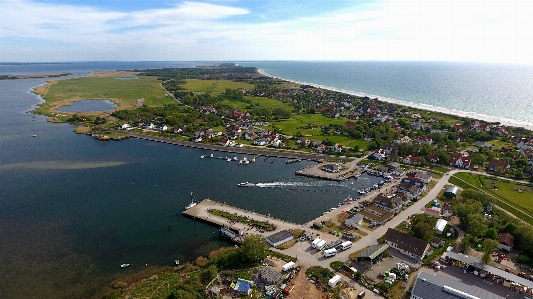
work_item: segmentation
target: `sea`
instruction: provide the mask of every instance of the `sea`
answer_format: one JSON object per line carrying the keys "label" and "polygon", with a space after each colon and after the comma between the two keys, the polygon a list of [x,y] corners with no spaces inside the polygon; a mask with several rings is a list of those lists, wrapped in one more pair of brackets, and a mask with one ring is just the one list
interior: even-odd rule
{"label": "sea", "polygon": [[[0,80],[0,214],[0,298],[101,298],[102,291],[117,281],[127,281],[140,273],[148,273],[173,264],[175,259],[185,262],[231,243],[218,237],[217,228],[182,216],[180,212],[191,200],[191,191],[195,200],[209,199],[300,224],[310,221],[348,196],[357,197],[357,190],[377,182],[378,178],[364,175],[359,179],[335,182],[296,176],[295,171],[316,164],[310,161],[286,164],[284,159],[259,157],[256,161],[245,166],[219,159],[200,159],[202,155],[224,156],[228,154],[135,139],[120,141],[99,141],[88,136],[75,134],[73,125],[46,122],[46,117],[28,113],[44,100],[30,91],[43,83],[43,79]],[[254,66],[273,76],[334,89],[463,112],[472,115],[484,115],[507,121],[533,123],[533,70],[530,66],[413,62],[237,62],[241,65]],[[126,70],[171,67],[190,67],[218,62],[73,62],[67,63],[0,63],[0,75],[70,72],[82,77],[99,70]],[[238,187],[239,182],[257,183],[257,187]],[[119,268],[122,263],[130,263],[128,268]]]}

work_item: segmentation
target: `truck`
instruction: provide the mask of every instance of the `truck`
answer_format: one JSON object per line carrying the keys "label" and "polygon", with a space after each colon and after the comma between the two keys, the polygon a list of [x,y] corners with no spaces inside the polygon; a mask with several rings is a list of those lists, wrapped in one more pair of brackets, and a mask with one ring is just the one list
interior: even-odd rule
{"label": "truck", "polygon": [[350,241],[346,241],[341,244],[341,248],[342,250],[346,250],[350,248],[352,246],[352,242]]}
{"label": "truck", "polygon": [[328,257],[335,256],[337,254],[337,250],[334,248],[330,248],[332,249],[325,250],[324,253],[324,257]]}
{"label": "truck", "polygon": [[292,290],[294,289],[295,285],[292,283],[288,283],[286,287],[283,289],[283,293],[287,295],[289,295]]}
{"label": "truck", "polygon": [[286,264],[282,266],[282,271],[285,272],[291,269],[295,266],[295,263],[291,261],[292,262],[286,263]]}
{"label": "truck", "polygon": [[321,240],[316,246],[315,248],[320,251],[321,250],[325,247],[327,242],[325,240]]}

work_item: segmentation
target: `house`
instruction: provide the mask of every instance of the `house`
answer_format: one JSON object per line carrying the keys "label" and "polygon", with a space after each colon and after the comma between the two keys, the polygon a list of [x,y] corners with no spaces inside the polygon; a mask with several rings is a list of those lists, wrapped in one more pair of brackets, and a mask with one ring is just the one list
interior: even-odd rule
{"label": "house", "polygon": [[219,143],[222,146],[231,146],[231,141],[225,138],[222,138]]}
{"label": "house", "polygon": [[271,246],[275,247],[293,239],[295,237],[287,230],[283,230],[281,231],[271,235],[266,238],[266,242],[270,244]]}
{"label": "house", "polygon": [[364,216],[360,214],[355,214],[351,217],[346,219],[344,223],[346,227],[359,227],[361,224],[364,218]]}
{"label": "house", "polygon": [[509,163],[506,162],[502,160],[497,159],[493,159],[490,163],[485,166],[486,170],[491,171],[497,171],[501,166],[501,170],[504,171],[511,169]]}
{"label": "house", "polygon": [[477,141],[473,144],[477,147],[487,148],[491,148],[493,145],[487,142],[483,141]]}
{"label": "house", "polygon": [[509,233],[500,233],[498,237],[498,244],[499,242],[498,249],[500,249],[510,253],[512,248],[514,245],[514,236]]}
{"label": "house", "polygon": [[413,165],[417,165],[420,164],[421,159],[418,157],[413,157],[410,155],[406,157],[405,156],[402,160],[402,163],[407,164]]}
{"label": "house", "polygon": [[435,248],[437,248],[443,246],[445,244],[443,240],[439,239],[438,237],[434,237],[430,243],[431,246]]}
{"label": "house", "polygon": [[267,144],[267,141],[264,139],[255,139],[254,141],[254,145],[256,145],[263,146]]}
{"label": "house", "polygon": [[471,158],[467,156],[455,155],[451,155],[450,158],[450,166],[454,166],[460,168],[469,168],[471,163]]}
{"label": "house", "polygon": [[430,182],[432,177],[432,173],[424,171],[411,171],[406,174],[406,175],[409,179],[422,182],[427,184],[428,183]]}
{"label": "house", "polygon": [[367,206],[364,210],[359,212],[363,216],[365,220],[369,221],[370,223],[381,224],[382,224],[391,219],[394,215],[395,214],[379,207],[375,206]]}
{"label": "house", "polygon": [[438,219],[435,226],[435,231],[436,229],[437,234],[442,234],[444,231],[447,224],[447,221],[443,219]]}
{"label": "house", "polygon": [[436,154],[432,154],[428,155],[428,161],[430,161],[432,163],[438,163],[439,161],[438,155]]}
{"label": "house", "polygon": [[404,200],[404,195],[395,195],[397,194],[389,195],[385,196],[381,194],[378,194],[373,201],[374,206],[378,207],[393,213],[396,213],[400,211],[405,201]]}
{"label": "house", "polygon": [[439,208],[434,207],[432,208],[425,208],[424,213],[426,215],[433,216],[431,217],[439,218],[441,214],[441,209]]}
{"label": "house", "polygon": [[424,241],[405,233],[389,228],[385,234],[384,239],[389,246],[413,258],[419,262],[426,256],[430,254],[430,245],[428,242]]}
{"label": "house", "polygon": [[326,146],[323,144],[321,143],[317,145],[316,150],[318,153],[322,153],[326,150]]}
{"label": "house", "polygon": [[431,145],[433,141],[432,142],[432,138],[423,136],[416,136],[414,140],[414,141],[418,143]]}
{"label": "house", "polygon": [[378,160],[386,160],[386,158],[385,151],[382,149],[377,149],[371,154],[370,158],[371,158]]}
{"label": "house", "polygon": [[124,130],[129,130],[133,129],[131,125],[126,123],[125,124],[119,125],[119,127],[117,128]]}
{"label": "house", "polygon": [[505,299],[505,297],[500,296],[480,288],[479,287],[464,283],[449,276],[443,276],[436,273],[431,273],[420,271],[415,281],[411,294],[410,299],[449,299],[466,298],[501,299]]}
{"label": "house", "polygon": [[411,142],[410,141],[411,139],[407,136],[403,136],[398,138],[394,141],[394,142],[398,144],[405,143]]}
{"label": "house", "polygon": [[400,176],[403,172],[401,169],[400,164],[396,162],[392,162],[387,165],[388,172],[389,172],[393,175]]}
{"label": "house", "polygon": [[156,127],[156,129],[160,131],[164,131],[168,130],[168,126],[167,126],[164,124],[158,124]]}

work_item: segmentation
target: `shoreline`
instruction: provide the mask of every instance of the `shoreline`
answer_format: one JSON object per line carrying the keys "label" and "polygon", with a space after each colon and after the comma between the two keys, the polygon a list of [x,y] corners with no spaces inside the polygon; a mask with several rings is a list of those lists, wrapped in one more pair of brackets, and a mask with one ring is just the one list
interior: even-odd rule
{"label": "shoreline", "polygon": [[409,102],[381,96],[369,94],[359,93],[352,91],[345,90],[313,83],[298,81],[272,75],[266,72],[262,69],[258,69],[258,73],[259,73],[265,76],[290,82],[300,84],[310,85],[315,87],[337,92],[353,95],[353,96],[375,98],[379,101],[403,106],[439,113],[445,114],[493,123],[499,123],[503,126],[518,127],[528,130],[533,131],[533,123],[526,123],[514,120],[485,115],[473,112],[468,112],[439,107],[428,104]]}

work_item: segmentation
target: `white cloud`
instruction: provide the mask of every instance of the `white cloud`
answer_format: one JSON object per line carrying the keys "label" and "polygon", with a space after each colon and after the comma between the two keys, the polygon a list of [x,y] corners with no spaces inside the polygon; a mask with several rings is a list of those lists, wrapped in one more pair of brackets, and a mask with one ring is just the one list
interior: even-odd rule
{"label": "white cloud", "polygon": [[[224,2],[232,5],[220,5],[196,2],[185,2],[171,5],[167,8],[142,10],[128,13],[102,10],[87,6],[60,5],[39,3],[26,0],[0,0],[2,5],[0,37],[26,39],[12,44],[3,42],[0,60],[107,60],[246,60],[250,59],[365,60],[445,60],[526,62],[533,63],[532,53],[533,20],[529,17],[533,11],[533,5],[528,2],[398,1],[370,3],[331,12],[317,7],[315,15],[275,21],[264,17],[263,12],[238,7],[238,2]],[[257,16],[252,20],[241,16]],[[29,54],[22,54],[25,50],[31,50]],[[21,43],[26,49],[19,48]]]}

